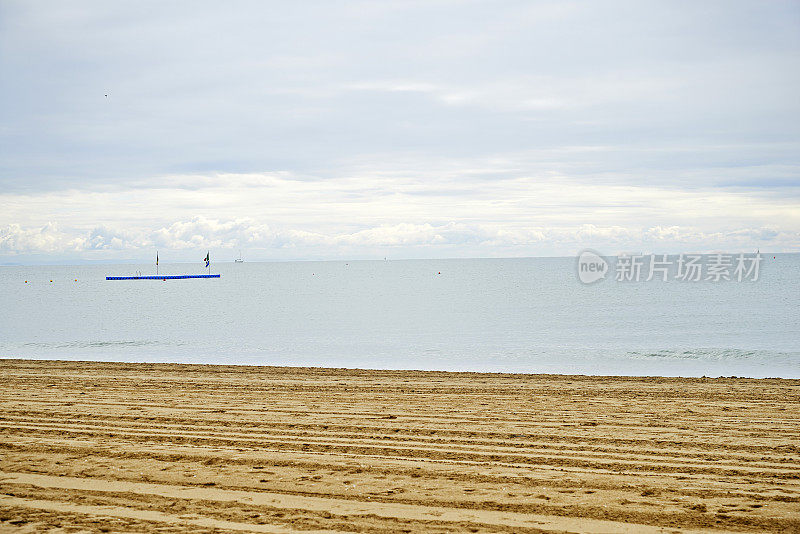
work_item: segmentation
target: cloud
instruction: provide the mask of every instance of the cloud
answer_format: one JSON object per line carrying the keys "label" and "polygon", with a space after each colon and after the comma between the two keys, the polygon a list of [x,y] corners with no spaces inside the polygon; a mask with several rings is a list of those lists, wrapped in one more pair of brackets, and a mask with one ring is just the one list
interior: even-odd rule
{"label": "cloud", "polygon": [[213,247],[218,248],[229,248],[247,246],[255,244],[261,247],[268,247],[275,242],[277,236],[270,230],[269,226],[262,224],[257,224],[250,220],[244,219],[221,221],[198,216],[186,221],[175,222],[167,227],[160,228],[150,233],[147,238],[152,246],[177,250],[184,249],[192,249]]}
{"label": "cloud", "polygon": [[86,240],[80,236],[61,231],[55,223],[49,222],[40,228],[23,228],[17,224],[11,224],[0,228],[0,253],[14,255],[28,253],[60,253],[70,251],[79,251],[85,249]]}
{"label": "cloud", "polygon": [[3,1],[0,29],[0,255],[32,254],[131,258],[154,247],[179,251],[206,248],[259,250],[259,258],[378,256],[387,248],[406,255],[503,255],[570,254],[581,245],[618,249],[695,247],[700,250],[766,244],[780,250],[798,250],[796,234],[800,229],[800,117],[797,22],[800,10],[793,2],[758,6],[742,1],[674,6],[669,3],[514,1],[497,4],[452,1],[298,5],[242,1],[237,8],[176,2],[145,10],[133,4],[84,0],[43,10],[27,2]]}
{"label": "cloud", "polygon": [[194,217],[152,230],[133,231],[99,227],[83,233],[64,231],[52,224],[36,229],[25,229],[13,224],[0,230],[0,252],[7,257],[23,255],[104,252],[104,258],[113,258],[114,253],[149,252],[155,249],[176,258],[192,258],[199,250],[212,249],[216,256],[245,248],[250,259],[297,259],[302,256],[327,259],[392,256],[396,258],[412,252],[414,256],[432,257],[444,255],[455,257],[481,256],[570,255],[583,248],[589,247],[611,254],[626,251],[662,253],[727,251],[732,252],[764,248],[772,250],[800,250],[800,232],[769,228],[742,228],[726,232],[707,233],[691,227],[631,227],[584,225],[561,227],[506,226],[495,224],[470,224],[451,222],[440,224],[402,223],[367,227],[354,231],[313,232],[292,227],[276,228],[249,219],[223,220]]}
{"label": "cloud", "polygon": [[134,241],[130,233],[123,230],[104,227],[96,227],[90,232],[88,238],[81,245],[88,250],[119,250],[135,248],[145,243]]}
{"label": "cloud", "polygon": [[[46,12],[27,2],[4,2],[0,26],[0,95],[0,190],[20,192],[56,191],[79,185],[92,188],[127,184],[166,175],[223,173],[252,174],[287,172],[326,179],[349,172],[348,162],[374,157],[410,155],[424,166],[446,158],[504,158],[509,154],[538,152],[538,161],[518,160],[555,170],[579,167],[582,172],[672,183],[675,164],[711,172],[694,172],[693,182],[704,187],[719,181],[718,165],[792,165],[796,175],[800,107],[795,96],[800,77],[796,68],[798,6],[778,2],[754,11],[748,2],[684,6],[614,2],[602,6],[589,2],[405,2],[373,6],[315,2],[314,9],[243,1],[236,10],[179,2],[153,9],[85,0],[66,8],[51,6]],[[606,147],[594,159],[569,147]],[[756,182],[775,179],[768,173],[757,176]]]}
{"label": "cloud", "polygon": [[126,258],[148,250],[244,249],[261,252],[250,258],[380,256],[383,248],[429,255],[569,255],[577,248],[590,247],[626,250],[690,247],[694,250],[716,250],[728,246],[749,248],[774,246],[776,250],[800,250],[796,237],[800,227],[800,203],[790,188],[764,190],[743,188],[667,188],[657,185],[612,185],[577,176],[550,174],[530,177],[508,168],[508,161],[468,162],[444,161],[430,170],[382,171],[363,166],[357,173],[328,179],[290,173],[182,175],[170,175],[137,182],[128,187],[107,187],[103,190],[74,189],[36,194],[0,194],[0,201],[6,208],[0,215],[0,224],[5,224],[0,252],[5,255],[78,253],[86,252]]}

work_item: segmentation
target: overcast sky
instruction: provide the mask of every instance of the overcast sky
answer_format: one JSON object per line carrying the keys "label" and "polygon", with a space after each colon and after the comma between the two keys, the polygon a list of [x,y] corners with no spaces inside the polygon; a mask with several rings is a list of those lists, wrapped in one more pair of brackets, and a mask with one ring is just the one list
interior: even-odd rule
{"label": "overcast sky", "polygon": [[460,257],[571,255],[589,246],[609,255],[617,252],[800,251],[800,1],[536,2],[531,1],[257,2],[57,2],[0,0],[0,262],[145,259],[158,249],[164,259],[193,260],[210,248],[217,258],[282,259]]}

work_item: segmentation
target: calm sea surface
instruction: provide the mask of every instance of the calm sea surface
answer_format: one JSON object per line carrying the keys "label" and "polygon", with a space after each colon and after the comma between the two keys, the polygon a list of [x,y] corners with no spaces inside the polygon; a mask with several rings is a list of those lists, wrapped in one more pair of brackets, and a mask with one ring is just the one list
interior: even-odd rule
{"label": "calm sea surface", "polygon": [[[220,264],[211,266],[221,279],[157,281],[105,281],[105,275],[155,274],[154,265],[31,266],[0,267],[0,357],[49,359],[285,365],[374,368],[686,376],[800,377],[800,255],[764,255],[759,281],[687,282],[667,281],[617,282],[613,276],[589,286],[577,281],[575,258],[307,262]],[[161,274],[203,273],[202,264],[161,265]]]}

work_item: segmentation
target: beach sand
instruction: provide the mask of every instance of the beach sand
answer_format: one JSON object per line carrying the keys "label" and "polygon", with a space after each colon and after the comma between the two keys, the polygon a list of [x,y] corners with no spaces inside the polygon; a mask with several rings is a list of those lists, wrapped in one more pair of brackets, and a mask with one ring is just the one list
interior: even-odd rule
{"label": "beach sand", "polygon": [[286,532],[673,532],[718,531],[800,532],[800,380],[634,378],[325,369],[0,360],[0,429],[0,531],[33,531]]}

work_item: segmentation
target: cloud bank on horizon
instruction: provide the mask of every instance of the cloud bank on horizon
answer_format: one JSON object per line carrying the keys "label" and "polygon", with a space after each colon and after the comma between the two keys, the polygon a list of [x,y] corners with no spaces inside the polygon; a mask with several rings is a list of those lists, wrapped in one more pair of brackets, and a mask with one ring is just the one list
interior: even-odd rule
{"label": "cloud bank on horizon", "polygon": [[587,246],[606,252],[800,251],[800,5],[796,2],[485,2],[449,0],[374,2],[168,2],[22,2],[3,0],[0,11],[0,262],[149,258],[155,247],[185,260],[208,248],[231,256],[243,248],[250,259],[570,255]]}

